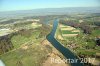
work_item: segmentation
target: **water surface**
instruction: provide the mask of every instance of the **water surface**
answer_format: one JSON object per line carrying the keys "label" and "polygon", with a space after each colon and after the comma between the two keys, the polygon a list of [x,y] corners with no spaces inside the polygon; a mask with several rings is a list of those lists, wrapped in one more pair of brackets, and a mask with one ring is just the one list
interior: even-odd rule
{"label": "water surface", "polygon": [[59,20],[57,19],[55,19],[53,24],[53,28],[50,34],[46,35],[48,36],[46,37],[49,42],[59,51],[64,55],[67,59],[78,60],[77,62],[73,63],[70,64],[73,66],[83,66],[83,62],[82,64],[81,62],[77,56],[67,48],[63,46],[62,45],[61,43],[56,40],[54,36],[55,36],[55,34],[58,24]]}

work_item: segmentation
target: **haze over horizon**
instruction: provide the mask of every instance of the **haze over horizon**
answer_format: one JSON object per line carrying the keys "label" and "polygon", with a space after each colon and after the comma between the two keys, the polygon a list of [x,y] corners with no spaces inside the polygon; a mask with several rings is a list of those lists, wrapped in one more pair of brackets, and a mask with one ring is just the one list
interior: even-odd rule
{"label": "haze over horizon", "polygon": [[39,9],[44,8],[56,8],[71,7],[100,7],[100,4],[99,6],[100,1],[98,0],[62,0],[64,1],[60,0],[29,0],[31,1],[27,0],[0,0],[0,12],[6,11],[10,11],[23,10]]}

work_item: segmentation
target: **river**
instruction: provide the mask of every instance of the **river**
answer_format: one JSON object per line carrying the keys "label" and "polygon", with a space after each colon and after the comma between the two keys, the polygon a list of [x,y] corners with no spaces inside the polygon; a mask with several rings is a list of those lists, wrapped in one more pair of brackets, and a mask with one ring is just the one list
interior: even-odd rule
{"label": "river", "polygon": [[53,24],[53,28],[51,32],[50,31],[50,35],[49,33],[46,37],[49,42],[59,51],[68,59],[77,60],[77,62],[73,63],[71,63],[71,66],[84,66],[83,62],[82,64],[81,61],[82,60],[78,60],[80,59],[76,56],[78,55],[76,55],[67,48],[63,46],[61,45],[63,44],[61,44],[56,40],[54,36],[55,36],[56,30],[57,29],[59,20],[57,19],[55,19]]}

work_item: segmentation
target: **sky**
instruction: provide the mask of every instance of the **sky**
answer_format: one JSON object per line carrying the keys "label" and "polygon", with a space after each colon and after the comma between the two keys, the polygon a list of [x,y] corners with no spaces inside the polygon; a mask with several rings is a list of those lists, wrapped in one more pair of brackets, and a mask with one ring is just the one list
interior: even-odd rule
{"label": "sky", "polygon": [[100,0],[0,0],[0,11],[9,11],[24,10],[38,9],[41,8],[55,8],[70,7],[100,7],[99,2],[100,4]]}

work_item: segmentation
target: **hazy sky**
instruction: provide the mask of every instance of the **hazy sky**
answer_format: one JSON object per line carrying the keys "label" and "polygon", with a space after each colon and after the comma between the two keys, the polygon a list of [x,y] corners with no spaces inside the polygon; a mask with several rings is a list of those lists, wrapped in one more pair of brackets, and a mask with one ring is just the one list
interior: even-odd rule
{"label": "hazy sky", "polygon": [[53,8],[68,7],[100,7],[99,2],[100,4],[100,0],[0,0],[0,11],[6,11],[21,10],[27,10],[31,9],[46,8]]}

